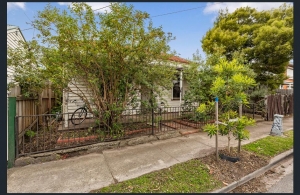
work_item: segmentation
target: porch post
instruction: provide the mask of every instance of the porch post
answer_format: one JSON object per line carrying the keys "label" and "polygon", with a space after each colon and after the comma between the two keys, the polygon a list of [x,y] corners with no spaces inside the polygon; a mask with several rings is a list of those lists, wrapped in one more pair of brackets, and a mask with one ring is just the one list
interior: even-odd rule
{"label": "porch post", "polygon": [[62,102],[63,110],[63,126],[66,128],[68,128],[68,118],[69,120],[68,111],[68,93],[64,88],[63,90],[63,104]]}
{"label": "porch post", "polygon": [[182,73],[182,68],[178,69],[180,70],[180,105],[179,112],[179,116],[181,116],[181,107],[182,93],[182,88],[183,80],[182,82],[183,78]]}

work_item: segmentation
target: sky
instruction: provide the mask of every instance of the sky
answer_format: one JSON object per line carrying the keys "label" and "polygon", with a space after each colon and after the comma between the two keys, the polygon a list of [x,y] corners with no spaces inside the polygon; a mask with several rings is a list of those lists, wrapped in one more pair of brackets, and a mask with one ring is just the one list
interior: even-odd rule
{"label": "sky", "polygon": [[[198,50],[203,58],[205,58],[205,53],[203,53],[201,45],[201,40],[208,30],[211,29],[220,9],[228,8],[229,12],[233,12],[238,8],[247,6],[255,8],[260,11],[265,10],[269,10],[273,8],[277,8],[284,3],[282,2],[268,2],[264,3],[258,2],[232,2],[159,2],[126,2],[126,4],[134,6],[134,9],[147,12],[152,19],[154,27],[162,26],[165,33],[171,32],[170,33],[177,38],[169,43],[172,51],[175,50],[180,57],[187,59],[192,59],[193,54]],[[42,11],[47,4],[43,2],[7,2],[7,24],[18,26],[21,30],[26,40],[29,41],[37,34],[37,30],[33,29],[30,23],[37,14],[38,11]],[[97,2],[93,3],[88,3],[92,8],[94,10],[101,12],[110,11],[109,4],[108,2]],[[71,3],[55,2],[51,2],[51,5],[55,6],[60,9],[67,9],[67,6]]]}

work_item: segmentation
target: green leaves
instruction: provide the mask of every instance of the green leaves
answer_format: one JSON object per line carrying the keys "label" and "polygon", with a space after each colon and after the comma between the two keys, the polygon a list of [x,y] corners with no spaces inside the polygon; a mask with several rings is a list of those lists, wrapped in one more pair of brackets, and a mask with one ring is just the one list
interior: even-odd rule
{"label": "green leaves", "polygon": [[[284,78],[278,75],[285,73],[285,67],[293,57],[293,5],[284,4],[276,9],[268,11],[259,11],[253,8],[248,7],[244,7],[237,9],[232,13],[222,10],[219,15],[214,24],[214,27],[208,31],[201,41],[203,50],[209,55],[215,53],[216,47],[223,47],[221,54],[225,55],[227,60],[230,61],[234,58],[234,52],[243,53],[245,60],[245,64],[251,64],[251,69],[253,69],[256,74],[255,78],[256,82],[260,83],[269,87],[270,90],[277,88],[282,83]],[[219,67],[219,71],[223,68]]]}
{"label": "green leaves", "polygon": [[242,140],[249,139],[250,134],[248,130],[245,129],[245,127],[254,125],[255,124],[255,120],[251,118],[246,118],[248,117],[244,116],[240,118],[239,119],[237,122],[235,131],[233,131],[233,136],[238,140]]}
{"label": "green leaves", "polygon": [[238,117],[236,121],[230,121],[230,119],[234,119],[236,116],[238,114],[232,111],[228,111],[230,112],[224,113],[222,114],[221,119],[224,124],[217,125],[213,124],[208,124],[204,126],[204,132],[208,133],[208,135],[210,138],[215,135],[216,135],[218,127],[219,129],[219,134],[223,136],[228,135],[232,132],[232,134],[235,138],[237,140],[244,140],[249,139],[250,134],[248,130],[245,129],[245,127],[254,125],[255,124],[255,120],[251,118],[248,118],[244,116],[239,118]]}
{"label": "green leaves", "polygon": [[227,101],[231,101],[227,98],[232,97],[232,101],[237,101],[240,99],[244,99],[244,95],[242,92],[252,86],[255,86],[255,80],[249,76],[253,75],[252,74],[252,71],[245,65],[238,63],[240,62],[236,59],[231,60],[233,61],[228,61],[224,59],[221,59],[217,65],[213,67],[213,71],[217,74],[217,76],[213,82],[211,90],[211,94],[214,96],[218,96],[224,102]]}
{"label": "green leaves", "polygon": [[217,77],[213,83],[211,90],[211,92],[214,96],[218,96],[219,97],[221,93],[226,91],[226,90],[225,86],[226,82],[223,78],[219,77]]}
{"label": "green leaves", "polygon": [[232,76],[232,82],[235,83],[237,88],[239,88],[243,89],[249,87],[255,86],[255,81],[254,79],[249,77],[246,75],[241,73],[237,73]]}
{"label": "green leaves", "polygon": [[207,133],[208,133],[208,135],[210,138],[215,135],[217,134],[217,126],[214,124],[208,124],[204,126],[203,131]]}
{"label": "green leaves", "polygon": [[205,113],[206,111],[206,105],[204,104],[200,104],[198,108],[197,107],[197,112],[201,113]]}
{"label": "green leaves", "polygon": [[184,99],[186,103],[191,102],[199,102],[199,103],[208,101],[212,100],[211,94],[209,92],[212,82],[213,82],[215,73],[212,71],[212,67],[210,63],[204,61],[201,57],[199,53],[199,51],[197,51],[193,56],[193,61],[189,65],[184,71],[184,78],[183,80],[187,81],[187,82],[189,86],[189,90],[184,94]]}

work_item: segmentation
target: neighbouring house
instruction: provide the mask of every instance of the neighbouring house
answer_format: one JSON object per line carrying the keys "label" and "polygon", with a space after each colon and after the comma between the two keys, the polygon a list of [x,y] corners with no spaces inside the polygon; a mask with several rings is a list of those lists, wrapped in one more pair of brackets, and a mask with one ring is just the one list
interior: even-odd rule
{"label": "neighbouring house", "polygon": [[293,89],[293,63],[289,63],[288,65],[285,73],[288,78],[289,79],[284,80],[283,84],[281,86],[280,84],[280,89]]}
{"label": "neighbouring house", "polygon": [[[184,80],[182,79],[184,72],[184,68],[190,63],[188,60],[181,58],[177,56],[173,56],[169,58],[169,62],[171,66],[173,66],[178,70],[177,79],[169,82],[173,82],[173,86],[171,90],[165,91],[162,93],[164,94],[161,98],[157,98],[156,100],[158,105],[159,105],[163,102],[164,106],[167,107],[179,107],[182,103],[183,105],[183,99],[184,95],[188,89],[188,83]],[[63,101],[62,112],[65,113],[72,113],[78,108],[82,105],[82,103],[80,99],[76,94],[69,92],[63,92]],[[83,93],[87,95],[89,90],[85,87],[84,83],[76,83],[76,85],[80,84],[80,89],[76,88],[73,84],[70,83],[69,86],[71,90],[77,93]],[[147,102],[148,98],[149,97],[142,95],[144,94],[139,94],[139,100],[141,101],[146,100]],[[70,116],[71,115],[65,115],[63,120],[67,121]],[[137,108],[135,109],[137,109],[141,108],[141,104],[139,104]],[[81,104],[79,103],[77,102],[81,102]],[[127,109],[131,109],[130,107]],[[65,123],[66,125],[69,123]]]}
{"label": "neighbouring house", "polygon": [[[26,42],[26,41],[19,27],[17,26],[7,24],[7,48],[11,48],[15,49],[19,47],[19,42],[22,41]],[[20,87],[17,86],[9,90],[7,90],[7,96],[16,96],[20,94]],[[9,67],[7,67],[7,84],[14,82],[13,79],[13,74],[14,72],[13,68]],[[7,57],[9,57],[8,55]]]}

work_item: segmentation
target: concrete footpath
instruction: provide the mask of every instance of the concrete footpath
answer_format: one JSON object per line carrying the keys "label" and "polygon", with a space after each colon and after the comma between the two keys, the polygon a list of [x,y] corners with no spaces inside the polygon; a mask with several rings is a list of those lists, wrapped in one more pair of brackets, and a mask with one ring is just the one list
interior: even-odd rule
{"label": "concrete footpath", "polygon": [[[199,133],[192,134],[185,136],[177,137],[165,140],[160,140],[138,145],[122,147],[117,149],[113,149],[105,150],[101,153],[93,153],[62,160],[53,161],[37,164],[32,164],[21,167],[15,167],[7,170],[7,193],[20,193],[24,192],[29,193],[86,193],[99,188],[107,186],[114,183],[134,178],[153,171],[169,167],[175,164],[199,157],[207,155],[215,151],[215,141],[214,136],[210,139],[204,131]],[[269,135],[273,122],[271,121],[258,122],[255,126],[246,128],[250,131],[250,140],[243,141],[242,144],[246,144]],[[293,117],[288,117],[283,119],[283,131],[293,129]],[[219,136],[219,148],[226,147],[227,143],[227,137],[223,136]],[[237,141],[233,140],[231,146],[237,146]]]}

